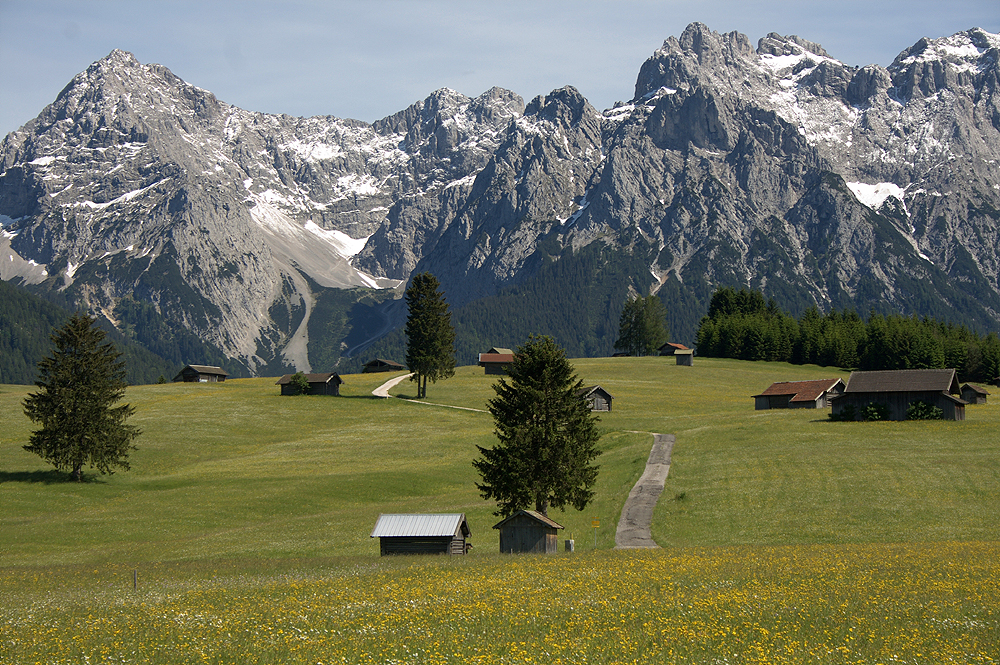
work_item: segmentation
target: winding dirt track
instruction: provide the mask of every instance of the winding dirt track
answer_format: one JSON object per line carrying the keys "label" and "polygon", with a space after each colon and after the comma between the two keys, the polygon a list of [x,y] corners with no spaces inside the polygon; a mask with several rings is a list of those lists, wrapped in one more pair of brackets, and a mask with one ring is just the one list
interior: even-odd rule
{"label": "winding dirt track", "polygon": [[650,529],[653,510],[663,490],[670,466],[672,447],[675,441],[675,435],[653,433],[654,442],[643,474],[631,491],[623,507],[616,531],[615,540],[617,549],[658,548],[659,546],[652,538]]}

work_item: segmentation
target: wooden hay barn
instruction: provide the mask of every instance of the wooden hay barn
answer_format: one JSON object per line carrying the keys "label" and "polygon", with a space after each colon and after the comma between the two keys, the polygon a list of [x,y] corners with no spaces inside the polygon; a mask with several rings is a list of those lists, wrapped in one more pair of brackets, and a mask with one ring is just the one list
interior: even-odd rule
{"label": "wooden hay barn", "polygon": [[406,368],[402,365],[394,361],[377,358],[370,361],[363,366],[362,373],[372,373],[389,372],[404,371]]}
{"label": "wooden hay barn", "polygon": [[685,366],[693,366],[693,357],[694,351],[690,349],[686,349],[684,350],[676,350],[674,354],[673,354],[676,360],[676,365]]}
{"label": "wooden hay barn", "polygon": [[833,379],[781,382],[774,383],[759,395],[754,395],[755,403],[755,410],[765,410],[783,408],[825,408],[829,406],[831,397],[842,394],[845,388],[845,384],[840,378]]}
{"label": "wooden hay barn", "polygon": [[690,350],[689,347],[679,343],[674,343],[668,342],[658,348],[658,352],[660,356],[674,356],[679,351],[683,351]]}
{"label": "wooden hay barn", "polygon": [[613,396],[599,385],[582,388],[576,393],[584,398],[588,403],[592,411],[599,411],[610,412],[612,409]]}
{"label": "wooden hay barn", "polygon": [[434,554],[465,555],[472,546],[466,541],[472,535],[464,513],[461,514],[384,514],[380,515],[370,537],[380,539],[380,552],[381,556],[400,554]]}
{"label": "wooden hay barn", "polygon": [[506,366],[513,362],[514,356],[514,352],[509,349],[498,347],[493,347],[486,352],[479,354],[478,359],[479,366],[484,367],[486,375],[506,375]]}
{"label": "wooden hay barn", "polygon": [[537,511],[521,510],[493,526],[500,531],[500,553],[540,553],[549,554],[558,552],[558,530],[565,528]]}
{"label": "wooden hay barn", "polygon": [[193,365],[187,365],[171,380],[174,382],[196,382],[203,383],[224,382],[229,374],[217,366]]}
{"label": "wooden hay barn", "polygon": [[986,404],[989,392],[981,387],[972,384],[966,383],[961,390],[962,399],[970,404]]}
{"label": "wooden hay barn", "polygon": [[907,410],[913,402],[922,401],[941,409],[945,420],[964,420],[966,401],[953,396],[960,393],[955,369],[912,369],[908,370],[858,371],[852,373],[843,394],[830,398],[834,417],[842,417],[847,408],[852,406],[856,419],[861,419],[865,408],[870,404],[882,405],[889,409],[889,420],[901,421],[906,419]]}
{"label": "wooden hay barn", "polygon": [[[339,391],[340,385],[344,383],[339,374],[335,373],[312,373],[304,375],[309,384],[309,395],[328,395],[339,396]],[[274,385],[280,385],[281,395],[297,395],[296,387],[291,384],[292,374],[285,374]]]}

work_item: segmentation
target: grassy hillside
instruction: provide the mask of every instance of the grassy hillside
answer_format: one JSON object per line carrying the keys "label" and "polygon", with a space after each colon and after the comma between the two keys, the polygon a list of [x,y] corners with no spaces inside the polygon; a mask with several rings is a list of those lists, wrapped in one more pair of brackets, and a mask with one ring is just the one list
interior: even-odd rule
{"label": "grassy hillside", "polygon": [[[132,387],[127,394],[143,433],[130,472],[69,484],[22,448],[30,428],[19,407],[28,387],[0,385],[0,597],[0,662],[73,662],[127,653],[142,662],[227,661],[227,653],[246,653],[245,662],[436,662],[527,662],[545,651],[548,662],[707,662],[724,654],[729,662],[944,662],[987,662],[1000,643],[1000,618],[991,607],[1000,590],[1000,456],[998,405],[968,406],[966,422],[830,423],[822,411],[754,411],[752,396],[774,381],[843,376],[827,368],[697,358],[694,367],[678,367],[665,357],[574,360],[583,381],[602,385],[615,397],[614,412],[602,416],[602,469],[593,508],[552,514],[576,538],[577,554],[542,557],[499,556],[492,509],[475,491],[474,445],[492,445],[492,420],[484,410],[494,378],[473,367],[460,368],[454,378],[428,386],[428,404],[370,398],[370,390],[392,375],[346,375],[341,397],[280,397],[273,379]],[[476,548],[463,560],[435,557],[382,559],[369,534],[379,512],[466,512]],[[650,431],[677,434],[667,487],[654,515],[653,535],[666,549],[654,552],[609,552],[621,505],[641,472],[652,441]],[[392,392],[404,397],[416,387],[405,381]],[[595,553],[591,518],[600,518]]]}
{"label": "grassy hillside", "polygon": [[[429,404],[371,398],[370,391],[391,375],[348,375],[341,397],[281,397],[273,379],[246,379],[217,384],[171,384],[132,387],[126,399],[137,408],[134,422],[143,429],[130,471],[76,485],[64,482],[38,458],[21,450],[31,428],[19,407],[28,387],[0,387],[0,565],[241,557],[287,557],[376,554],[378,546],[367,536],[379,512],[466,512],[470,518],[476,552],[496,550],[493,507],[479,498],[471,465],[478,445],[493,445],[492,421],[485,409],[493,380],[476,367],[464,367],[451,379],[429,386]],[[553,514],[582,545],[593,546],[592,518],[599,518],[598,547],[613,547],[614,526],[627,493],[642,471],[654,431],[677,435],[670,475],[655,516],[654,536],[662,545],[715,545],[1000,540],[1000,514],[989,506],[1000,491],[1000,463],[996,435],[1000,409],[995,404],[968,407],[966,422],[832,423],[819,411],[754,411],[751,396],[774,381],[838,376],[827,368],[698,358],[695,367],[678,367],[668,358],[577,359],[575,368],[586,383],[599,383],[615,397],[613,412],[602,416],[602,466],[596,502],[586,511]],[[413,394],[415,385],[406,381],[393,390],[398,395]]]}

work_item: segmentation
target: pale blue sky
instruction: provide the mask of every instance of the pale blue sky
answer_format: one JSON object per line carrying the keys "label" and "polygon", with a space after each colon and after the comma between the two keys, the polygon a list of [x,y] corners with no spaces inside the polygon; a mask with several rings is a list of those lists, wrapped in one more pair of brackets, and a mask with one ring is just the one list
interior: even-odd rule
{"label": "pale blue sky", "polygon": [[739,2],[731,0],[645,1],[549,0],[481,1],[477,0],[247,1],[0,0],[0,137],[35,117],[76,74],[117,47],[132,52],[141,63],[160,63],[190,83],[212,91],[221,100],[250,110],[297,115],[332,115],[372,121],[402,109],[444,86],[474,97],[494,85],[512,89],[527,100],[565,85],[575,85],[598,110],[631,98],[640,65],[667,37],[679,35],[688,23],[699,20],[717,32],[740,31],[755,42],[769,32],[795,34],[823,45],[832,56],[852,65],[889,64],[898,53],[923,37],[941,37],[976,26],[1000,34],[1000,0],[876,0]]}

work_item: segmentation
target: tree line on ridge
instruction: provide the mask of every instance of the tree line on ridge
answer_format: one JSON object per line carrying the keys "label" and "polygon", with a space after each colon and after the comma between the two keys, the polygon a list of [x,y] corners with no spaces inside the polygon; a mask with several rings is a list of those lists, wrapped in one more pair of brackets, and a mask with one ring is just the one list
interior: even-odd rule
{"label": "tree line on ridge", "polygon": [[961,380],[987,382],[1000,375],[1000,339],[995,332],[981,335],[964,326],[924,317],[879,314],[871,311],[866,321],[853,309],[823,314],[813,305],[797,319],[780,309],[772,298],[767,302],[760,291],[719,288],[712,295],[707,315],[701,320],[697,333],[697,351],[699,356],[811,364],[868,370],[955,368]]}

